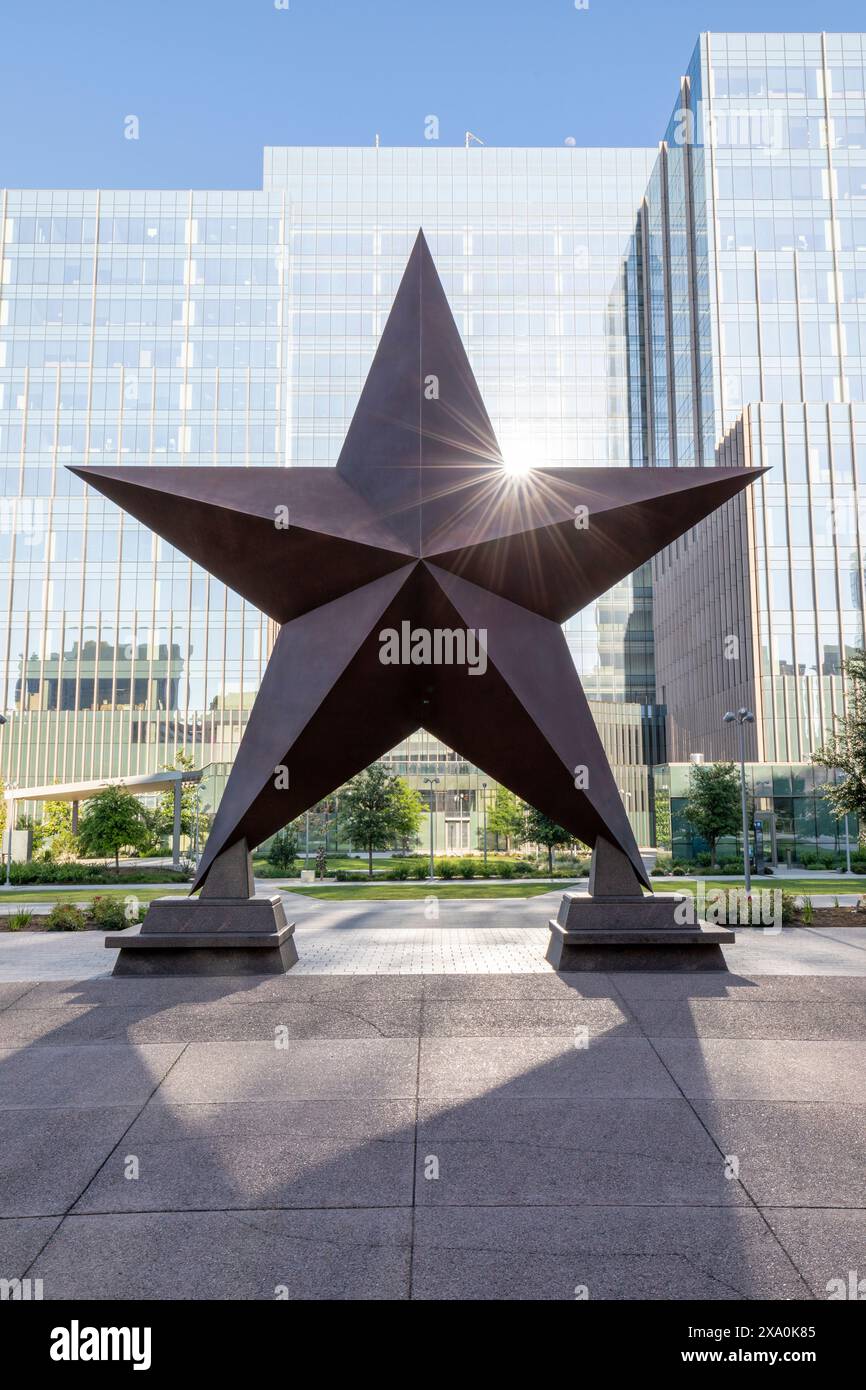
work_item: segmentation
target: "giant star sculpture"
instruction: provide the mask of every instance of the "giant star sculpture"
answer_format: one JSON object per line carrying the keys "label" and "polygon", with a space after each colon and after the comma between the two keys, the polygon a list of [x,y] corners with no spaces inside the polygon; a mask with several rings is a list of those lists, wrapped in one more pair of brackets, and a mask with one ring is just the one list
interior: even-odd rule
{"label": "giant star sculpture", "polygon": [[[336,467],[74,467],[81,477],[281,625],[199,867],[196,887],[204,882],[218,856],[241,840],[254,847],[421,727],[589,845],[604,838],[627,856],[639,881],[647,883],[644,866],[560,625],[752,482],[759,471],[742,468],[670,469],[536,468],[519,477],[507,469],[423,233],[419,231]],[[472,664],[383,664],[383,633],[475,633],[487,657]]]}

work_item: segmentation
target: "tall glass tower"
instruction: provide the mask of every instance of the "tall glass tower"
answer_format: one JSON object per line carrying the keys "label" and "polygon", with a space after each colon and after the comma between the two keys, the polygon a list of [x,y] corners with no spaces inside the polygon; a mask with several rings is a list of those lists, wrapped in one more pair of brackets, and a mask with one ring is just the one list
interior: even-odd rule
{"label": "tall glass tower", "polygon": [[645,269],[647,322],[641,359],[647,409],[638,438],[654,460],[693,465],[726,460],[766,465],[772,469],[739,503],[692,533],[655,564],[656,653],[660,696],[668,707],[669,756],[734,755],[733,735],[720,719],[726,709],[747,703],[757,714],[750,755],[761,762],[806,762],[845,705],[841,665],[847,651],[863,645],[863,549],[861,500],[866,482],[866,54],[862,35],[704,34],[697,45],[642,205],[636,241]]}
{"label": "tall glass tower", "polygon": [[[0,654],[6,715],[0,775],[19,788],[156,771],[184,748],[199,765],[228,763],[235,753],[273,635],[261,615],[67,473],[65,463],[280,466],[334,464],[414,238],[423,226],[505,454],[526,464],[630,464],[626,307],[612,297],[655,155],[651,150],[416,149],[267,149],[262,192],[4,192],[0,230],[0,454],[6,496],[0,539]],[[647,761],[648,708],[655,697],[648,574],[623,584],[570,624],[568,636],[643,841],[649,838]],[[393,756],[404,772],[445,769],[449,847],[465,848],[479,775],[428,739],[415,739]]]}

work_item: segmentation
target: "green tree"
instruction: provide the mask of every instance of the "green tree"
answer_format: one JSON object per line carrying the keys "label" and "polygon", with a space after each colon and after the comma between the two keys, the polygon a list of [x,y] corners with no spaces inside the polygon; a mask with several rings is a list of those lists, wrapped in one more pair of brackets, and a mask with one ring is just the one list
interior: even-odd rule
{"label": "green tree", "polygon": [[529,807],[524,824],[524,837],[532,843],[545,846],[548,854],[549,868],[552,874],[554,867],[554,852],[555,848],[571,844],[575,838],[573,834],[535,809]]}
{"label": "green tree", "polygon": [[[196,821],[198,821],[198,843],[203,839],[207,821],[206,814],[197,808],[197,784],[193,782],[181,783],[181,807],[180,832],[192,843],[196,837]],[[173,835],[174,819],[174,792],[173,788],[160,795],[153,824],[154,832],[161,837]],[[177,749],[173,763],[164,765],[163,771],[193,771],[195,766],[194,758],[183,750]]]}
{"label": "green tree", "polygon": [[351,780],[341,795],[340,806],[345,833],[354,847],[363,847],[368,852],[368,875],[373,876],[372,851],[390,848],[395,842],[415,838],[425,810],[420,797],[402,778],[387,773],[381,765],[375,764]]}
{"label": "green tree", "polygon": [[842,819],[848,814],[855,813],[861,826],[866,822],[866,652],[859,648],[842,664],[846,680],[846,715],[837,719],[837,729],[811,757],[815,764],[843,773],[843,779],[825,789],[823,795],[836,817]]}
{"label": "green tree", "polygon": [[398,776],[393,778],[392,794],[393,836],[405,853],[417,843],[419,828],[426,813],[426,808],[418,792],[414,789],[402,778]]}
{"label": "green tree", "polygon": [[135,796],[121,785],[112,784],[95,794],[88,802],[80,823],[79,842],[84,855],[105,856],[114,855],[116,871],[119,875],[119,853],[122,848],[139,848],[147,841],[149,830],[143,810]]}
{"label": "green tree", "polygon": [[740,773],[732,762],[721,762],[709,764],[694,764],[691,769],[689,794],[683,812],[685,819],[696,833],[706,840],[710,849],[711,867],[716,868],[716,847],[719,839],[726,835],[736,835],[741,825],[741,800]]}
{"label": "green tree", "polygon": [[488,812],[487,822],[488,832],[495,836],[497,850],[500,835],[504,838],[506,851],[511,849],[513,840],[521,836],[524,831],[527,808],[516,795],[503,786],[497,786],[493,802]]}
{"label": "green tree", "polygon": [[298,834],[297,823],[292,823],[280,831],[274,836],[268,851],[268,862],[280,873],[290,873],[294,868],[298,852]]}
{"label": "green tree", "polygon": [[67,801],[46,801],[43,807],[43,816],[41,824],[41,845],[50,855],[53,860],[72,859],[77,852],[78,846],[76,837],[72,830],[72,804]]}

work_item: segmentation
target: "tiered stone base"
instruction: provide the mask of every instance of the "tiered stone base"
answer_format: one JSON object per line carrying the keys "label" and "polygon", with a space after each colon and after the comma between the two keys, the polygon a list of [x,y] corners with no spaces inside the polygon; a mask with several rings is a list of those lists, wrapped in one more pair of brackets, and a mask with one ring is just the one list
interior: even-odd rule
{"label": "tiered stone base", "polygon": [[633,896],[595,898],[585,893],[564,894],[557,918],[550,920],[551,938],[545,958],[559,971],[706,971],[728,969],[720,946],[734,943],[735,932],[700,921],[692,925],[682,925],[674,918],[677,905],[683,901],[683,895],[674,894],[640,898]]}
{"label": "tiered stone base", "polygon": [[253,975],[286,973],[299,959],[294,940],[294,923],[288,924],[280,897],[272,897],[228,898],[210,897],[194,898],[168,897],[154,900],[141,926],[105,936],[105,947],[119,951],[113,975]]}

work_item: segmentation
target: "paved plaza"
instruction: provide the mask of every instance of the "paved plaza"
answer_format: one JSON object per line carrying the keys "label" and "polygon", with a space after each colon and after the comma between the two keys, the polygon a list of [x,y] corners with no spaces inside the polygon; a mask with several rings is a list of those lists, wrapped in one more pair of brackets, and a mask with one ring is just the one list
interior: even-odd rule
{"label": "paved plaza", "polygon": [[440,905],[438,922],[424,920],[424,903],[324,904],[296,898],[300,963],[288,976],[263,979],[114,979],[98,933],[3,936],[0,949],[0,1275],[43,1279],[44,1298],[293,1299],[755,1299],[826,1298],[828,1281],[866,1270],[863,1115],[866,1096],[866,932],[743,933],[728,954],[730,974],[555,974],[543,960],[549,900]]}

